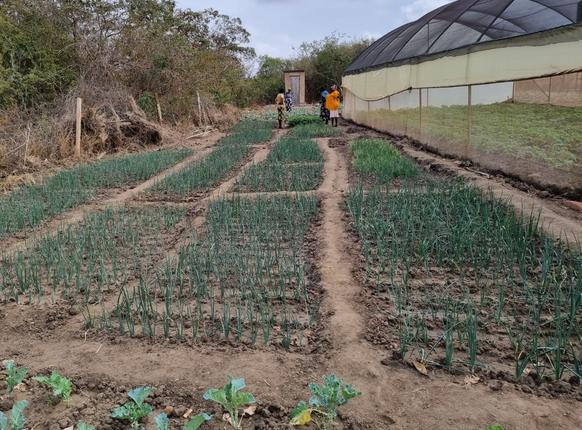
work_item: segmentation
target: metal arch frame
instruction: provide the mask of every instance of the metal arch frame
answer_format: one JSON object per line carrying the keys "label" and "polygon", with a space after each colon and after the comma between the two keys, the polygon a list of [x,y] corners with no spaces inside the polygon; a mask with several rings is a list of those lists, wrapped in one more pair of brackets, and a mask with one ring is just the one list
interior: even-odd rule
{"label": "metal arch frame", "polygon": [[[392,41],[386,46],[376,55],[375,60],[384,52],[390,47],[391,43],[399,37],[403,33],[412,26],[415,22],[413,22],[409,25],[405,25]],[[425,17],[430,15],[425,24],[421,26],[417,31],[419,31],[427,24],[437,15],[449,5],[445,5],[432,11],[428,13]],[[390,61],[393,61],[396,57],[408,43],[404,43],[402,47],[393,55]],[[476,0],[475,3],[479,1],[481,0]],[[444,31],[450,26],[447,26]]]}
{"label": "metal arch frame", "polygon": [[[373,69],[379,57],[390,48],[393,43],[407,30],[418,21],[414,21],[404,26],[389,33],[370,46],[370,50],[374,48],[379,49],[375,55],[370,52],[367,56],[365,51],[351,64],[353,65],[361,61],[369,62],[369,65],[361,65],[351,72],[362,71],[369,69]],[[471,10],[475,6],[482,0],[476,0],[471,2],[448,23],[437,37],[431,43],[427,43],[427,48],[423,54],[414,55],[412,58],[424,55],[430,54],[431,50],[442,37],[463,15]],[[564,13],[556,9],[550,5],[544,4],[542,0],[528,0],[550,10],[566,19],[570,24],[574,24],[582,22],[582,0],[577,1],[578,6],[577,15],[573,20]],[[489,14],[485,11],[478,11],[481,13],[492,16],[494,18],[481,33],[480,37],[473,44],[481,43],[496,22],[498,22],[504,12],[514,4],[516,0],[512,0],[496,14]],[[440,13],[452,4],[448,4],[436,9],[431,13],[427,14],[423,24],[416,31],[411,37],[412,38],[426,27],[430,28],[430,24],[432,20],[437,18]],[[408,46],[408,40],[396,51],[388,61],[382,64],[388,64],[397,59],[399,54]],[[516,24],[509,20],[503,19],[516,27],[522,29],[525,33],[529,34],[524,27]],[[392,40],[383,47],[381,47],[382,43],[389,35],[393,36]],[[469,28],[479,31],[470,25],[462,24]]]}
{"label": "metal arch frame", "polygon": [[[550,6],[548,6],[538,0],[530,0],[531,2],[536,3],[542,6],[552,10],[558,14],[562,16],[566,19],[572,23],[576,23],[575,21],[573,22],[571,18],[567,16],[563,13],[558,10],[557,10]],[[580,5],[581,2],[579,0],[578,4]],[[575,4],[575,2],[572,3]]]}

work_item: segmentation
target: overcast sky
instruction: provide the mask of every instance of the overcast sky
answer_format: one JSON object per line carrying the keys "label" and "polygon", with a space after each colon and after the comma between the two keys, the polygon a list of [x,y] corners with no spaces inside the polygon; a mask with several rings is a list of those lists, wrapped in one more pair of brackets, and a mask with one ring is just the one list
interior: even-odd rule
{"label": "overcast sky", "polygon": [[354,38],[369,37],[376,39],[391,30],[405,23],[418,18],[427,12],[452,0],[293,0],[177,0],[179,7],[197,10],[213,8],[225,14],[241,18],[244,25],[251,34],[251,44],[259,55],[268,55],[280,57],[289,57],[293,55],[293,48],[306,41],[318,40],[335,32]]}

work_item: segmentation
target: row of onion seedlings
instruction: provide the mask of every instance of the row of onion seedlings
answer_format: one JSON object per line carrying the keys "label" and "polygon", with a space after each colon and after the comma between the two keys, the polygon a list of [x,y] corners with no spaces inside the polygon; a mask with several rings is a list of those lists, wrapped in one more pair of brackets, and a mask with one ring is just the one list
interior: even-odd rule
{"label": "row of onion seedlings", "polygon": [[251,166],[237,182],[236,191],[257,192],[286,191],[307,191],[317,189],[323,178],[323,156],[316,142],[310,139],[286,137],[277,142],[268,157],[264,162]]}
{"label": "row of onion seedlings", "polygon": [[452,367],[455,350],[458,355],[457,362],[474,368],[492,365],[491,355],[503,356],[504,349],[511,351],[517,379],[533,371],[540,375],[552,374],[558,380],[565,374],[582,376],[582,256],[577,245],[551,239],[541,231],[539,215],[534,213],[517,213],[503,201],[490,194],[484,195],[473,186],[450,180],[436,180],[410,184],[399,189],[375,188],[366,192],[361,186],[354,187],[347,196],[347,209],[361,244],[366,279],[377,295],[385,295],[393,305],[401,354],[414,356],[424,361]]}
{"label": "row of onion seedlings", "polygon": [[305,251],[305,239],[319,207],[315,197],[285,197],[279,198],[248,200],[238,198],[214,201],[209,209],[207,224],[203,233],[180,251],[177,259],[167,261],[158,268],[156,276],[151,282],[141,281],[131,289],[124,288],[114,309],[104,316],[94,315],[91,324],[124,334],[154,337],[159,335],[172,338],[197,340],[201,338],[225,339],[252,344],[260,342],[266,345],[274,343],[286,347],[303,345],[307,335],[317,322],[319,303],[315,282],[308,276],[311,272]]}
{"label": "row of onion seedlings", "polygon": [[55,235],[44,236],[30,248],[12,255],[3,256],[0,260],[0,300],[5,302],[28,303],[54,303],[60,299],[83,305],[101,302],[106,294],[117,289],[119,285],[124,285],[147,270],[151,270],[154,261],[162,252],[164,239],[185,216],[185,209],[146,208],[142,209],[108,209],[103,212],[89,215],[78,225],[60,228]]}

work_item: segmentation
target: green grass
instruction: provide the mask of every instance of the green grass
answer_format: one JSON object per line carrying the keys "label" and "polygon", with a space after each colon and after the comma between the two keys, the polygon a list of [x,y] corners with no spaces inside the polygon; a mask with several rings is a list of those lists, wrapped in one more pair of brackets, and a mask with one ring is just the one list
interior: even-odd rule
{"label": "green grass", "polygon": [[[532,158],[555,168],[573,169],[582,162],[582,108],[532,104],[502,103],[504,104],[478,105],[472,107],[471,143],[470,147],[491,153],[505,154],[515,158]],[[459,151],[463,151],[467,141],[469,123],[467,106],[426,107],[422,111],[422,140],[429,143],[440,140],[452,145],[459,145]],[[404,109],[396,111],[388,111],[382,110],[370,112],[369,116],[374,122],[384,124],[384,128],[393,128],[403,133],[408,127],[408,134],[418,136],[420,132],[419,109]]]}
{"label": "green grass", "polygon": [[312,124],[300,125],[293,128],[291,132],[291,136],[299,138],[306,138],[329,137],[339,136],[341,132],[338,128],[334,128],[328,125],[322,123],[318,124]]}
{"label": "green grass", "polygon": [[365,177],[374,178],[384,183],[388,183],[396,178],[409,178],[418,176],[419,170],[415,163],[401,154],[396,148],[390,145],[387,141],[380,139],[360,139],[355,141],[350,145],[350,149],[353,155],[353,165],[355,170]]}
{"label": "green grass", "polygon": [[245,172],[244,176],[237,181],[236,187],[236,191],[257,192],[286,191],[307,191],[316,189],[322,181],[323,173],[323,163],[295,164],[290,165],[278,163],[262,163],[252,166]]}
{"label": "green grass", "polygon": [[244,118],[230,129],[229,133],[233,134],[240,133],[244,133],[252,131],[256,131],[260,130],[267,131],[272,131],[274,126],[272,121],[264,119],[256,119]]}
{"label": "green grass", "polygon": [[22,187],[0,198],[0,237],[37,226],[45,220],[58,214],[87,202],[94,198],[99,191],[117,187],[134,185],[148,179],[163,170],[171,166],[192,153],[189,149],[181,150],[166,150],[115,157],[61,171],[47,178],[40,184]]}
{"label": "green grass", "polygon": [[223,138],[219,141],[218,146],[241,145],[254,145],[264,143],[270,140],[272,136],[272,130],[256,129],[258,130],[251,130],[229,135]]}
{"label": "green grass", "polygon": [[323,162],[323,157],[317,143],[310,139],[289,137],[287,138],[283,138],[278,141],[269,155],[268,160],[270,162],[290,163],[309,162]]}

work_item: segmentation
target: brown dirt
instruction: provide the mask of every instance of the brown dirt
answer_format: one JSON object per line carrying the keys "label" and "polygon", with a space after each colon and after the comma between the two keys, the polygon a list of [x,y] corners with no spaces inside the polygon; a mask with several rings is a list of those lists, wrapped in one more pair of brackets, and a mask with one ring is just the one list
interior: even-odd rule
{"label": "brown dirt", "polygon": [[[260,401],[257,414],[246,421],[245,429],[286,429],[290,410],[298,401],[308,397],[307,383],[319,380],[324,373],[336,373],[362,391],[362,397],[351,402],[342,412],[338,429],[479,429],[495,422],[502,423],[506,429],[582,428],[582,415],[578,402],[566,399],[539,398],[521,391],[517,386],[499,381],[466,385],[463,377],[431,371],[426,377],[396,361],[386,361],[386,351],[373,345],[365,339],[366,322],[370,311],[361,299],[363,287],[356,276],[358,265],[352,253],[357,246],[350,234],[342,206],[349,183],[348,161],[339,148],[329,148],[327,139],[317,139],[325,158],[324,181],[317,193],[321,202],[321,220],[309,252],[318,262],[322,286],[325,292],[322,310],[327,327],[320,337],[328,340],[310,353],[288,352],[275,348],[258,348],[225,344],[196,344],[102,335],[82,330],[82,315],[65,304],[29,306],[10,304],[0,307],[0,359],[13,358],[36,374],[57,369],[75,381],[75,395],[69,405],[49,406],[47,392],[29,378],[17,397],[32,400],[29,415],[31,428],[55,430],[66,428],[81,418],[98,425],[99,429],[124,429],[109,417],[110,410],[124,400],[126,391],[139,385],[152,385],[157,389],[152,401],[156,413],[171,405],[180,415],[190,407],[197,413],[204,410],[220,416],[221,410],[200,399],[207,388],[223,385],[227,375],[244,376],[250,389]],[[194,227],[201,226],[205,218],[205,209],[210,201],[221,196],[231,196],[236,176],[218,187],[205,198],[190,206]],[[255,153],[253,162],[264,161],[270,150],[270,144]],[[0,396],[0,410],[6,410],[11,402]],[[43,227],[46,234],[59,224],[52,221]],[[207,428],[225,429],[217,418]],[[183,426],[185,420],[172,417],[174,427]],[[155,428],[150,420],[147,429]]]}

